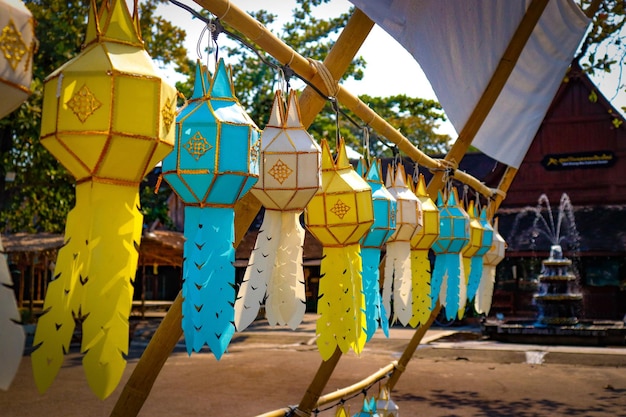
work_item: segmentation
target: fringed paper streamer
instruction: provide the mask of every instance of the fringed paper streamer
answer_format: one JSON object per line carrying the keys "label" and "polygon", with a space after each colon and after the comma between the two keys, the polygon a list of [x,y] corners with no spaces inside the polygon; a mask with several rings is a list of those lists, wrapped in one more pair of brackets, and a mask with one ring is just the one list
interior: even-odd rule
{"label": "fringed paper streamer", "polygon": [[[362,271],[362,282],[365,299],[365,304],[367,336],[367,342],[371,339],[379,326],[383,323],[387,323],[387,320],[382,320],[381,309],[381,302],[379,282],[380,248],[370,248],[364,247],[361,250],[363,273]],[[385,333],[388,338],[388,331]]]}
{"label": "fringed paper streamer", "polygon": [[306,205],[321,186],[320,161],[320,147],[302,126],[296,92],[292,91],[289,97],[289,103],[286,113],[282,96],[279,90],[275,97],[270,119],[261,136],[262,145],[259,180],[250,191],[259,199],[266,209],[262,225],[235,303],[235,323],[238,331],[242,331],[256,319],[261,303],[265,303],[266,318],[271,325],[287,325],[294,330],[301,323],[306,309],[304,273],[302,267],[303,246],[305,233],[299,222],[299,217]]}
{"label": "fringed paper streamer", "polygon": [[[280,244],[281,217],[279,212],[266,210],[264,214],[263,222],[257,236],[256,244],[251,254],[235,303],[235,326],[238,331],[245,329],[258,317],[260,306],[264,304],[271,273],[275,265]],[[266,307],[266,315],[272,316],[274,324],[279,321],[273,316],[273,312],[268,313]]]}
{"label": "fringed paper streamer", "polygon": [[[471,217],[475,217],[480,224],[482,231],[480,235],[480,244],[474,254],[468,262],[465,257],[465,251],[464,254],[464,259],[466,271],[469,270],[468,277],[468,283],[467,296],[468,302],[473,302],[481,280],[483,271],[483,257],[490,250],[493,239],[493,228],[486,219],[486,209],[481,210],[480,214],[477,216],[475,207],[472,207],[470,202],[470,208],[468,213]],[[473,236],[471,238],[473,241]]]}
{"label": "fringed paper streamer", "polygon": [[324,257],[321,262],[321,277],[319,283],[318,313],[320,316],[316,323],[317,345],[323,360],[328,360],[338,347],[345,354],[351,348],[359,355],[365,344],[367,336],[364,327],[366,323],[365,310],[365,301],[361,285],[360,256],[360,245],[354,244],[343,247],[324,247]]}
{"label": "fringed paper streamer", "polygon": [[32,356],[36,384],[42,393],[50,386],[62,364],[63,354],[67,352],[74,328],[74,319],[82,324],[82,340],[83,364],[90,387],[99,398],[106,398],[118,383],[125,367],[129,333],[128,323],[133,293],[132,281],[136,272],[143,217],[138,210],[138,185],[147,172],[171,150],[174,142],[175,89],[162,81],[145,50],[139,32],[139,13],[131,16],[124,1],[114,0],[102,6],[107,12],[98,13],[96,2],[91,0],[86,39],[81,53],[45,79],[41,129],[41,142],[77,179],[75,207],[68,216],[65,235],[66,245],[59,251],[54,280],[49,286],[44,305],[44,314],[39,320],[35,336],[36,349]]}
{"label": "fringed paper streamer", "polygon": [[[458,318],[462,319],[465,313],[465,309],[468,299],[473,300],[474,295],[471,295],[467,292],[471,284],[475,284],[471,280],[471,273],[472,259],[477,256],[478,251],[482,249],[484,230],[476,214],[474,203],[472,200],[468,206],[466,211],[469,221],[469,239],[462,251],[463,267],[464,278],[465,282],[466,296],[461,298],[459,303]],[[482,266],[482,255],[479,258],[479,262]],[[478,281],[475,281],[477,287]],[[481,279],[479,275],[478,280]]]}
{"label": "fringed paper streamer", "polygon": [[429,249],[439,236],[440,224],[439,211],[436,205],[429,196],[426,190],[424,176],[420,174],[418,180],[416,191],[416,195],[420,202],[422,211],[422,228],[418,229],[411,241],[411,264],[413,281],[412,294],[413,315],[409,323],[413,328],[426,323],[430,316],[433,303],[432,301],[433,297],[438,297],[438,293],[434,295],[431,292],[431,268],[429,256]]}
{"label": "fringed paper streamer", "polygon": [[505,258],[506,244],[504,238],[498,233],[498,219],[496,219],[493,228],[492,242],[490,248],[483,257],[483,268],[482,275],[479,286],[477,290],[474,304],[476,311],[480,314],[488,315],[490,311],[492,301],[497,265]]}
{"label": "fringed paper streamer", "polygon": [[[411,291],[412,287],[411,270],[411,252],[409,242],[403,241],[389,241],[386,246],[385,281],[383,287],[383,298],[385,301],[385,308],[390,310],[393,307],[393,316],[392,321],[394,322],[399,320],[402,325],[407,325],[412,316],[412,296]],[[393,306],[391,304],[390,299],[393,299]]]}
{"label": "fringed paper streamer", "polygon": [[[437,203],[440,213],[440,235],[434,243],[432,248],[436,255],[435,264],[431,280],[431,290],[433,294],[439,293],[439,301],[445,309],[446,317],[450,320],[455,319],[462,302],[465,303],[466,293],[466,285],[461,252],[469,240],[469,216],[457,203],[456,189],[452,189],[445,204],[440,192]],[[433,297],[433,309],[437,299]]]}
{"label": "fringed paper streamer", "polygon": [[338,156],[334,162],[327,141],[322,139],[322,187],[309,202],[305,212],[305,222],[310,232],[322,243],[324,256],[321,267],[323,276],[320,280],[320,296],[318,300],[317,343],[321,355],[324,360],[329,359],[338,347],[344,354],[350,347],[358,354],[362,350],[367,338],[366,330],[365,301],[362,286],[362,264],[359,242],[374,222],[371,188],[354,170],[348,161],[343,140],[338,144]]}
{"label": "fringed paper streamer", "polygon": [[431,284],[431,268],[428,254],[428,250],[423,250],[411,249],[411,263],[413,284],[412,291],[412,316],[409,325],[415,327],[421,324],[425,324],[429,319],[432,307]]}
{"label": "fringed paper streamer", "polygon": [[388,325],[388,318],[381,305],[380,286],[380,270],[381,248],[393,233],[395,228],[397,205],[395,199],[383,184],[379,160],[374,160],[367,173],[362,158],[357,165],[357,173],[364,177],[372,189],[372,196],[374,212],[374,223],[370,229],[361,241],[361,252],[363,268],[363,289],[365,297],[367,327],[367,341],[371,339],[379,326],[383,329],[384,334],[389,338]]}
{"label": "fringed paper streamer", "polygon": [[303,248],[305,233],[299,222],[300,213],[288,212],[279,213],[283,219],[279,221],[281,228],[279,235],[281,240],[277,252],[275,264],[275,272],[271,277],[267,290],[266,309],[267,318],[270,325],[285,325],[295,330],[302,321],[306,308],[304,273],[301,262],[303,254]]}
{"label": "fringed paper streamer", "polygon": [[7,390],[11,384],[18,369],[23,355],[25,340],[25,334],[22,326],[20,314],[17,305],[14,294],[12,280],[5,256],[1,238],[0,239],[0,389]]}
{"label": "fringed paper streamer", "polygon": [[233,89],[230,73],[223,60],[219,60],[214,75],[210,78],[207,69],[197,65],[193,95],[185,107],[180,110],[176,122],[176,139],[175,150],[163,160],[163,177],[185,204],[185,237],[183,273],[183,329],[188,353],[200,351],[206,342],[218,360],[222,357],[234,333],[235,274],[234,261],[234,206],[241,197],[246,194],[258,179],[259,131],[236,98]]}
{"label": "fringed paper streamer", "polygon": [[101,398],[106,398],[118,384],[125,367],[129,343],[128,319],[132,304],[133,286],[138,256],[137,249],[141,235],[142,216],[138,209],[139,197],[136,187],[123,187],[95,182],[84,182],[76,186],[76,204],[68,217],[65,233],[66,244],[60,249],[54,273],[55,278],[48,286],[44,307],[44,313],[39,319],[34,341],[35,351],[31,354],[36,383],[41,393],[45,392],[56,376],[63,362],[63,354],[68,352],[76,321],[82,324],[82,340],[83,364],[90,388]]}
{"label": "fringed paper streamer", "polygon": [[387,172],[386,187],[397,202],[396,230],[387,243],[386,248],[385,277],[383,285],[383,303],[387,314],[390,314],[392,295],[393,297],[393,321],[399,320],[402,325],[407,325],[413,316],[412,301],[412,293],[411,247],[410,242],[416,232],[422,225],[422,216],[420,203],[413,191],[407,186],[406,175],[403,165],[399,164],[395,172],[389,167]]}
{"label": "fringed paper streamer", "polygon": [[234,262],[235,258],[234,241],[234,209],[186,206],[185,211],[185,230],[196,231],[185,240],[184,248],[185,256],[183,264],[183,284],[182,327],[185,335],[187,351],[190,355],[192,351],[199,352],[206,343],[218,360],[223,355],[234,333],[234,311],[232,307],[235,296],[235,271]]}

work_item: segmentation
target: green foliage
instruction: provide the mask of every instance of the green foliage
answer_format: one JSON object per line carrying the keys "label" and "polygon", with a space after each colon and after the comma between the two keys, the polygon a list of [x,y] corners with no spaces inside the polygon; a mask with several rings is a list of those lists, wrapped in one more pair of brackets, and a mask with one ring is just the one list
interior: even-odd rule
{"label": "green foliage", "polygon": [[[619,81],[618,89],[625,89],[625,84],[623,80],[623,69],[626,63],[626,3],[622,0],[602,0],[598,9],[592,18],[591,28],[588,32],[577,58],[585,71],[592,75],[598,73],[610,73],[615,71]],[[578,4],[583,10],[587,10],[593,2],[592,0],[579,0]]]}
{"label": "green foliage", "polygon": [[[74,206],[74,179],[39,142],[43,81],[48,74],[79,53],[84,37],[90,0],[80,0],[69,2],[62,0],[25,0],[26,5],[31,11],[36,22],[36,36],[40,44],[34,58],[32,95],[20,108],[0,121],[0,231],[4,233],[27,232],[63,232],[66,214]],[[178,71],[189,73],[190,65],[186,51],[182,45],[185,35],[184,30],[176,27],[162,17],[156,15],[156,7],[168,0],[148,0],[140,2],[140,14],[142,33],[148,52],[162,66],[174,66]],[[12,181],[5,181],[8,172],[9,178],[14,177]]]}

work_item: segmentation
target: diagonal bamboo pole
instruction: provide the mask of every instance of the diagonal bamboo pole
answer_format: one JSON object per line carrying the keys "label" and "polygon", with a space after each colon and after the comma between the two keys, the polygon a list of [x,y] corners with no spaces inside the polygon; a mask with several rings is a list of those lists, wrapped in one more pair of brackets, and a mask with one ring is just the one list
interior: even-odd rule
{"label": "diagonal bamboo pole", "polygon": [[[288,65],[300,76],[328,95],[333,96],[378,133],[397,145],[399,149],[414,161],[427,168],[439,170],[450,167],[449,162],[431,158],[418,149],[404,136],[384,119],[378,115],[357,97],[350,93],[340,85],[336,84],[329,88],[319,73],[319,67],[300,55],[252,17],[227,0],[193,0],[198,4],[215,15],[223,22],[235,28],[282,64]],[[455,169],[454,177],[467,184],[478,192],[489,198],[495,192],[475,178]],[[307,120],[312,120],[308,114]]]}
{"label": "diagonal bamboo pole", "polygon": [[[547,4],[547,0],[533,0],[526,12],[505,52],[488,85],[454,145],[446,157],[446,161],[459,161],[463,158],[475,136],[495,102],[512,71],[523,49]],[[408,364],[426,332],[430,327],[441,310],[442,306],[438,302],[436,308],[432,311],[428,321],[417,329],[398,362],[398,366],[394,370],[388,382],[390,390],[394,387]],[[443,185],[444,172],[436,172],[428,185],[428,192],[433,199]],[[501,181],[500,186],[507,189],[499,190],[495,195],[503,198],[517,171],[507,170],[506,181]]]}

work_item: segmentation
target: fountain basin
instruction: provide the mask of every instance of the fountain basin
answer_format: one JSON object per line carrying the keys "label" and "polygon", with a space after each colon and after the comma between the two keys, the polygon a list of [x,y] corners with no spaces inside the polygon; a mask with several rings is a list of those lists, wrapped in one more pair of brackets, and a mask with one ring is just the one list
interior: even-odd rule
{"label": "fountain basin", "polygon": [[596,321],[580,320],[576,325],[566,325],[554,326],[541,324],[535,319],[523,319],[519,320],[487,320],[481,324],[482,334],[493,340],[508,343],[551,345],[600,346],[621,346],[626,345],[626,326],[624,322],[600,320]]}

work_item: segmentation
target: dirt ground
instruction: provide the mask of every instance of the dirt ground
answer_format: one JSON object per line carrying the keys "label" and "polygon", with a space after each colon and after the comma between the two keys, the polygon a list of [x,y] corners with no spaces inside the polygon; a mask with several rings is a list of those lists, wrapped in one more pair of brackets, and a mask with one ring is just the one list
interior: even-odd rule
{"label": "dirt ground", "polygon": [[[450,349],[427,345],[418,350],[392,393],[392,399],[399,405],[401,416],[515,416],[519,417],[542,416],[626,416],[626,370],[621,357],[618,362],[607,362],[600,366],[586,364],[595,362],[573,359],[573,363],[528,364],[511,353]],[[219,362],[209,353],[187,355],[179,344],[164,366],[139,416],[254,416],[299,403],[321,362],[319,354],[307,333],[262,335],[236,336],[227,354]],[[101,402],[89,391],[77,353],[68,354],[65,365],[49,390],[43,395],[36,391],[29,356],[24,356],[18,374],[9,391],[0,393],[0,417],[25,416],[69,417],[78,416],[109,416],[127,380],[135,366],[142,349],[140,338],[131,347],[131,354],[123,381],[109,398]],[[325,393],[353,384],[398,358],[407,342],[404,337],[371,341],[359,358],[351,352],[343,356],[326,388]],[[350,415],[357,413],[364,397],[360,394],[348,403]],[[317,415],[333,416],[337,408],[324,406]],[[375,384],[367,393],[368,397],[378,393],[379,385]]]}

